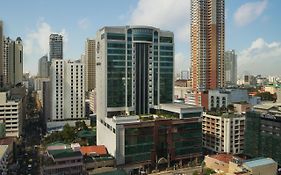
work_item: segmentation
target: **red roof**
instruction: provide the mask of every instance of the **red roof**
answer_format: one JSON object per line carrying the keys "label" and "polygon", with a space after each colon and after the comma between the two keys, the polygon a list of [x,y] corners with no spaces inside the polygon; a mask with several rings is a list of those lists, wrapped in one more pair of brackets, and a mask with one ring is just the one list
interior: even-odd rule
{"label": "red roof", "polygon": [[103,145],[99,145],[95,146],[84,146],[80,148],[80,150],[83,155],[88,154],[94,153],[100,155],[106,155],[107,153],[106,147]]}
{"label": "red roof", "polygon": [[0,145],[12,145],[16,140],[16,138],[12,137],[8,137],[4,138],[1,138],[0,141]]}
{"label": "red roof", "polygon": [[210,157],[225,163],[229,163],[233,158],[233,155],[231,154],[219,154],[215,155],[211,155]]}

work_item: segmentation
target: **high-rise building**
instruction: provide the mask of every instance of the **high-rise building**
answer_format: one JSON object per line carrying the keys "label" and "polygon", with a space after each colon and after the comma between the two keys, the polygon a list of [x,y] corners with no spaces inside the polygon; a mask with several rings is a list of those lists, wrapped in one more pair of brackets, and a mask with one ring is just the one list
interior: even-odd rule
{"label": "high-rise building", "polygon": [[49,77],[50,62],[48,60],[48,56],[46,55],[44,56],[39,59],[38,66],[38,76],[41,78],[45,78]]}
{"label": "high-rise building", "polygon": [[4,69],[3,65],[4,65],[3,48],[3,37],[4,39],[3,32],[3,23],[0,19],[0,87],[3,87],[4,85]]}
{"label": "high-rise building", "polygon": [[49,38],[49,53],[50,61],[52,61],[54,59],[63,59],[63,36],[59,34],[51,34]]}
{"label": "high-rise building", "polygon": [[8,86],[15,85],[19,83],[22,83],[23,79],[23,44],[21,39],[19,36],[15,41],[11,40],[9,37],[4,39],[4,51],[3,58],[4,56],[3,62],[4,60],[3,69],[3,75],[4,85]]}
{"label": "high-rise building", "polygon": [[245,121],[245,117],[244,115],[234,114],[210,114],[205,113],[203,116],[202,128],[203,136],[203,146],[209,151],[217,153],[223,153],[240,154],[243,152],[244,146],[244,141]]}
{"label": "high-rise building", "polygon": [[233,86],[237,85],[237,55],[236,55],[234,50],[229,50],[231,51],[226,51],[224,56],[225,68],[225,81],[226,85]]}
{"label": "high-rise building", "polygon": [[173,102],[173,80],[174,48],[173,33],[164,31],[150,27],[105,27],[97,32],[97,44],[96,69],[97,75],[96,79],[99,84],[97,87],[97,99],[105,99],[98,102],[97,113],[103,116],[107,116],[107,111],[112,114],[116,113],[133,114],[145,114],[150,113],[151,109],[157,107],[161,103],[169,103]]}
{"label": "high-rise building", "polygon": [[225,82],[224,75],[224,52],[225,32],[224,34],[225,23],[224,0],[191,0],[191,63],[192,87],[195,92],[200,92],[205,91],[210,89],[214,89],[224,87]]}
{"label": "high-rise building", "polygon": [[95,48],[96,48],[95,44],[95,40],[93,39],[87,39],[85,43],[85,55],[84,57],[85,71],[86,69],[85,74],[85,83],[87,87],[86,86],[86,91],[90,91],[95,89],[96,85],[96,64],[95,57],[96,53]]}
{"label": "high-rise building", "polygon": [[[155,166],[155,162],[162,160],[167,160],[168,164],[185,159],[194,159],[202,156],[202,138],[201,121],[202,107],[190,106],[178,104],[173,104],[174,70],[174,38],[172,32],[164,31],[157,28],[145,26],[125,26],[123,27],[104,27],[97,32],[96,39],[96,71],[97,75],[96,80],[97,140],[97,144],[105,145],[111,155],[115,156],[117,165],[134,164],[150,165]],[[170,117],[174,117],[173,119],[164,117],[166,113]],[[189,136],[183,133],[191,133]],[[159,117],[163,119],[156,120]]]}
{"label": "high-rise building", "polygon": [[50,121],[61,121],[80,120],[85,118],[85,103],[84,66],[82,63],[74,61],[74,62],[70,61],[66,61],[61,59],[53,59],[50,70],[51,88],[51,114]]}

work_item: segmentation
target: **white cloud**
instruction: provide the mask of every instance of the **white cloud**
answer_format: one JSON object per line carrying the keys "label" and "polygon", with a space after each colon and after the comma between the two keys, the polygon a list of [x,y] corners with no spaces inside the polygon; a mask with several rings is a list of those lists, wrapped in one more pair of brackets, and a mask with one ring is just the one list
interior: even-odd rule
{"label": "white cloud", "polygon": [[88,18],[84,18],[80,20],[79,20],[77,24],[78,24],[79,28],[84,29],[88,29],[90,25],[90,22]]}
{"label": "white cloud", "polygon": [[31,30],[23,37],[24,49],[24,59],[25,59],[24,63],[24,67],[25,71],[31,71],[32,74],[36,74],[37,69],[38,59],[45,54],[47,54],[49,50],[49,35],[52,33],[58,33],[63,35],[64,37],[64,49],[68,41],[68,35],[65,29],[61,29],[61,31],[59,32],[54,32],[52,28],[48,23],[43,20],[39,20],[39,22],[38,22],[35,30]]}
{"label": "white cloud", "polygon": [[161,28],[161,29],[174,31],[175,37],[179,41],[185,42],[189,40],[189,30],[190,16],[189,18],[190,1],[184,0],[139,0],[136,8],[132,11],[131,18],[129,21],[130,24],[139,25],[149,25]]}
{"label": "white cloud", "polygon": [[238,54],[238,71],[241,73],[245,72],[249,72],[253,74],[258,74],[277,75],[281,75],[280,64],[281,66],[281,43],[279,42],[273,42],[269,43],[264,40],[265,39],[259,38],[252,42],[252,43],[250,47],[244,50]]}
{"label": "white cloud", "polygon": [[234,17],[235,23],[239,26],[244,26],[252,22],[258,18],[263,13],[267,6],[268,2],[268,0],[260,0],[256,2],[250,2],[246,3],[239,7],[237,11],[235,12]]}

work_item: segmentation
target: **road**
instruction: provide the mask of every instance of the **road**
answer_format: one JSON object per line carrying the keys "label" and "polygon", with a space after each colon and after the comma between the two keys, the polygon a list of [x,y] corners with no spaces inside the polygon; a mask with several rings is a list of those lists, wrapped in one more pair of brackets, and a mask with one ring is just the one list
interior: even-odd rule
{"label": "road", "polygon": [[199,167],[194,167],[184,168],[176,170],[165,171],[157,173],[150,174],[153,175],[192,175],[194,171],[196,171],[200,172],[201,170],[201,166],[197,166]]}

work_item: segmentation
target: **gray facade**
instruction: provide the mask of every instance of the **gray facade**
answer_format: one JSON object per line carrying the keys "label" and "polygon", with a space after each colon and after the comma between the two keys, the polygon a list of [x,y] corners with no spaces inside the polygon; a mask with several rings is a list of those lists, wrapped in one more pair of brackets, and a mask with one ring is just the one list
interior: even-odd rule
{"label": "gray facade", "polygon": [[51,34],[49,38],[49,53],[50,61],[52,61],[54,59],[63,59],[63,36],[58,34]]}
{"label": "gray facade", "polygon": [[226,85],[233,86],[237,85],[237,56],[234,50],[230,50],[225,52],[225,79]]}

